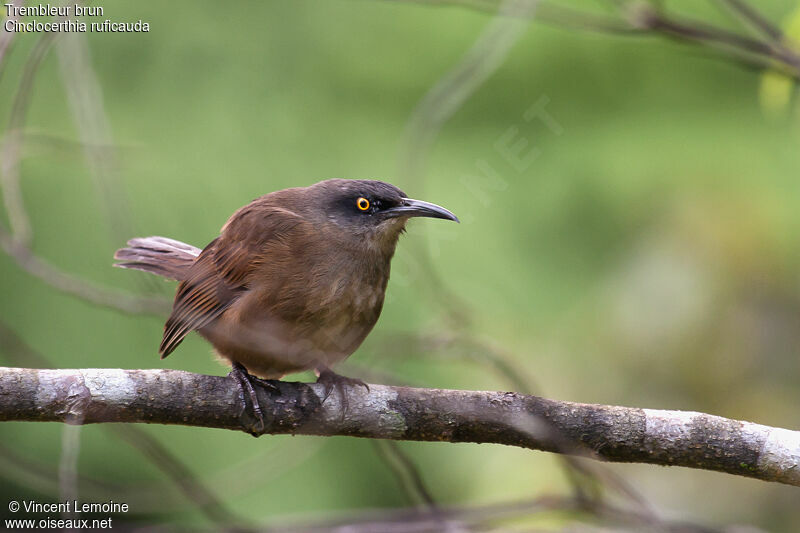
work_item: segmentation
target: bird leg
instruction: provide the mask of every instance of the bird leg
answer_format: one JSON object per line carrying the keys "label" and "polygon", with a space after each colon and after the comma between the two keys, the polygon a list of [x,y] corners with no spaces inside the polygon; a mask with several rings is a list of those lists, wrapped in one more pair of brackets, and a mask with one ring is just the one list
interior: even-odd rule
{"label": "bird leg", "polygon": [[358,386],[364,386],[369,393],[369,385],[360,379],[347,377],[336,373],[327,367],[321,367],[317,369],[318,377],[317,382],[323,385],[325,389],[325,394],[323,399],[323,403],[327,400],[334,388],[338,390],[342,404],[342,418],[344,418],[349,406],[348,399],[345,388],[347,386],[353,387]]}
{"label": "bird leg", "polygon": [[241,363],[233,362],[231,371],[229,375],[235,379],[239,386],[239,398],[245,411],[247,408],[247,404],[245,394],[246,391],[251,401],[253,414],[256,421],[250,432],[252,435],[257,436],[263,432],[266,426],[262,410],[253,383],[253,381],[277,391],[277,387],[265,380],[258,379],[251,375]]}

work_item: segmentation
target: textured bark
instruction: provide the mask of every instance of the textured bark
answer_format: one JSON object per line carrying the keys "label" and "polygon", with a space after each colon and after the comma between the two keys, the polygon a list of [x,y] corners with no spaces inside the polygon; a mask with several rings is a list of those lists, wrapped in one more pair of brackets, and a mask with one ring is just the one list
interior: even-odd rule
{"label": "textured bark", "polygon": [[[347,409],[344,415],[338,390],[325,399],[322,385],[275,381],[274,388],[256,387],[267,425],[263,433],[275,434],[338,435],[399,440],[496,443],[552,452],[582,455],[608,461],[676,465],[717,471],[800,486],[800,432],[733,420],[696,412],[668,411],[565,402],[509,392],[446,390],[370,385],[369,391],[359,386],[346,388]],[[244,409],[234,379],[169,370],[129,370],[109,369],[49,370],[0,368],[0,421],[52,421],[83,424],[109,422],[176,424],[253,432],[253,420],[248,409]]]}

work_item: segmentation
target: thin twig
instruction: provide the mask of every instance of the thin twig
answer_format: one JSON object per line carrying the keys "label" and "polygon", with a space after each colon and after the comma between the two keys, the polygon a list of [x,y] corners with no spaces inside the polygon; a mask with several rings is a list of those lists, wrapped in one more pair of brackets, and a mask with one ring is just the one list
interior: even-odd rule
{"label": "thin twig", "polygon": [[657,32],[680,39],[711,46],[723,46],[728,47],[751,54],[768,58],[781,62],[795,71],[795,76],[800,75],[800,56],[787,48],[758,39],[745,36],[695,20],[666,16],[662,13],[651,9],[642,7],[631,13],[631,23],[640,28]]}
{"label": "thin twig", "polygon": [[80,136],[80,141],[95,188],[100,192],[100,204],[111,231],[111,236],[114,241],[124,241],[135,233],[130,221],[130,214],[126,196],[122,191],[119,175],[119,168],[111,127],[104,110],[103,91],[92,65],[88,43],[84,34],[74,33],[63,36],[56,50],[60,68],[60,72],[68,99],[69,106]]}
{"label": "thin twig", "polygon": [[[528,21],[497,16],[487,26],[473,45],[456,65],[440,78],[418,103],[407,123],[404,143],[399,161],[399,176],[402,183],[417,183],[413,190],[422,190],[428,157],[441,128],[471,96],[502,64],[513,46],[529,26]],[[466,319],[461,311],[464,307],[462,297],[447,288],[432,265],[429,248],[420,246],[416,256],[436,297],[436,301],[447,306],[449,315],[461,323]],[[499,9],[499,13],[519,15],[525,18],[533,15],[539,2],[528,0],[505,0]]]}
{"label": "thin twig", "polygon": [[27,60],[13,103],[3,144],[0,148],[0,184],[10,224],[10,231],[0,222],[0,246],[22,269],[59,290],[95,304],[130,313],[166,314],[170,307],[169,302],[162,298],[138,297],[119,291],[105,288],[73,275],[64,272],[35,255],[30,248],[33,232],[20,187],[20,162],[23,145],[23,128],[31,97],[33,84],[41,64],[54,40],[59,34],[51,32],[42,35],[37,41]]}
{"label": "thin twig", "polygon": [[[676,39],[719,50],[724,53],[726,58],[740,64],[762,68],[774,68],[796,80],[800,79],[800,55],[785,45],[780,29],[747,3],[740,0],[721,0],[765,36],[767,40],[745,36],[730,30],[699,21],[668,14],[663,10],[655,10],[645,2],[618,1],[613,7],[620,12],[621,18],[607,17],[542,1],[536,11],[536,20],[563,27],[620,35],[643,36],[659,34]],[[498,16],[531,18],[527,15],[503,13],[498,10],[499,3],[469,0],[393,0],[403,2],[423,4],[433,6],[454,6],[494,14]]]}
{"label": "thin twig", "polygon": [[[78,501],[78,464],[80,449],[80,439],[82,427],[78,425],[69,424],[65,424],[62,430],[61,453],[58,472],[59,484],[59,495],[60,501]],[[67,519],[76,517],[71,514],[62,517]]]}
{"label": "thin twig", "polygon": [[[43,494],[56,494],[60,491],[58,476],[54,475],[52,466],[31,459],[20,454],[18,449],[7,446],[0,441],[0,471],[3,475],[4,483],[12,482]],[[111,493],[118,494],[123,490],[122,486],[82,475],[78,472],[78,484],[86,498],[100,498]]]}
{"label": "thin twig", "polygon": [[423,508],[433,509],[437,507],[436,501],[426,486],[419,469],[410,458],[395,442],[387,440],[374,440],[373,444],[379,457],[388,467],[398,480],[399,484],[409,498],[409,502],[414,505],[422,504]]}
{"label": "thin twig", "polygon": [[781,44],[783,40],[783,33],[781,30],[762,15],[753,7],[741,0],[718,0],[741,18],[748,24],[768,38],[776,44]]}
{"label": "thin twig", "polygon": [[37,278],[63,293],[69,294],[90,303],[127,313],[136,314],[150,314],[163,315],[169,312],[170,304],[165,298],[153,297],[139,297],[120,291],[103,287],[71,274],[64,272],[33,253],[28,247],[17,241],[0,225],[0,248],[12,258],[19,267],[29,274]]}
{"label": "thin twig", "polygon": [[[618,18],[582,11],[556,3],[534,0],[527,0],[529,5],[536,3],[535,17],[537,21],[572,29],[594,31],[606,33],[637,33],[641,31],[633,27],[625,21]],[[383,0],[392,2],[425,5],[435,7],[446,7],[465,8],[503,17],[529,19],[533,19],[535,14],[522,11],[502,11],[500,7],[502,2],[498,1],[464,0]]]}
{"label": "thin twig", "polygon": [[175,484],[187,498],[195,504],[196,508],[212,522],[221,525],[232,526],[241,522],[240,518],[233,515],[230,511],[207,487],[203,485],[178,457],[173,454],[152,436],[136,427],[127,425],[115,425],[111,428],[117,435],[140,452]]}
{"label": "thin twig", "polygon": [[8,124],[0,152],[0,183],[13,239],[25,245],[29,244],[32,237],[30,221],[24,207],[20,183],[20,161],[22,149],[22,127],[24,123],[32,93],[32,86],[41,64],[50,46],[58,34],[53,32],[48,32],[39,37],[27,60],[12,106]]}
{"label": "thin twig", "polygon": [[[11,48],[12,43],[17,32],[0,31],[0,80],[2,80],[2,75],[5,69],[6,59]],[[20,18],[16,15],[16,10],[13,10],[8,18],[13,21],[16,21]],[[4,3],[10,4],[18,8],[19,0],[8,0]]]}

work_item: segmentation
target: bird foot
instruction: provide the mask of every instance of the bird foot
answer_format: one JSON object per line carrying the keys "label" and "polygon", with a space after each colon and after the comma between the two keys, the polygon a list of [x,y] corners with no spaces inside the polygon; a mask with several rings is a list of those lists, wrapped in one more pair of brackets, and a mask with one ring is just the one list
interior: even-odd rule
{"label": "bird foot", "polygon": [[263,380],[250,375],[246,368],[238,362],[234,362],[229,376],[234,378],[237,382],[239,386],[239,398],[242,405],[242,409],[246,411],[247,407],[246,395],[249,396],[250,402],[252,406],[252,414],[255,421],[252,425],[246,428],[250,434],[257,437],[262,434],[266,426],[264,417],[253,382],[277,392],[278,388],[267,380]]}
{"label": "bird foot", "polygon": [[339,392],[342,404],[342,417],[343,419],[349,407],[348,397],[346,393],[346,387],[362,386],[369,392],[369,386],[363,380],[355,378],[351,378],[338,374],[327,368],[318,369],[318,377],[317,382],[323,385],[325,389],[325,394],[322,402],[324,403],[335,388]]}

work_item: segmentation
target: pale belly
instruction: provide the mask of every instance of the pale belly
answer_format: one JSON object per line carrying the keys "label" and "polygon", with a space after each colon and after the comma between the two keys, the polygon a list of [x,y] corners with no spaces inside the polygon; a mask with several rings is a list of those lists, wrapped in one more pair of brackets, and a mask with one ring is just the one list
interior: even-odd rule
{"label": "pale belly", "polygon": [[277,379],[287,374],[301,371],[331,367],[345,359],[357,349],[375,325],[383,303],[382,290],[380,296],[364,302],[349,301],[345,302],[333,302],[330,310],[323,309],[318,313],[300,320],[287,321],[265,312],[253,312],[252,302],[248,302],[246,297],[229,308],[213,323],[199,331],[214,347],[218,355],[230,361],[241,363],[251,374],[268,379]]}

